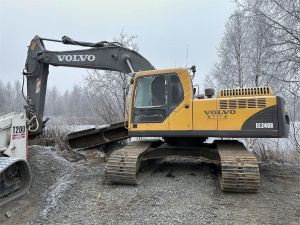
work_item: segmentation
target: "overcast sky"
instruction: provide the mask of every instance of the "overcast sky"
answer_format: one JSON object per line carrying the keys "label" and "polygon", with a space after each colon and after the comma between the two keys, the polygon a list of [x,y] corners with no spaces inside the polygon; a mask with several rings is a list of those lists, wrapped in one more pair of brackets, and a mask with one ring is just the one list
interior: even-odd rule
{"label": "overcast sky", "polygon": [[[197,65],[197,82],[203,83],[204,76],[209,72],[217,58],[216,48],[222,37],[225,23],[235,7],[231,0],[125,0],[43,0],[0,0],[0,80],[13,82],[22,79],[22,72],[26,57],[27,47],[34,35],[51,38],[60,39],[64,34],[76,40],[95,42],[105,40],[110,41],[124,29],[127,33],[138,35],[138,42],[141,54],[145,57],[157,68],[163,69],[165,68],[184,67],[186,63],[186,49],[189,48],[188,61],[188,66]],[[83,69],[56,67],[50,67],[48,82],[49,87],[56,85],[60,91],[70,90],[74,84],[83,84],[83,76],[88,73]],[[66,46],[56,45],[45,43],[49,50],[65,50]],[[71,49],[69,45],[67,49]]]}

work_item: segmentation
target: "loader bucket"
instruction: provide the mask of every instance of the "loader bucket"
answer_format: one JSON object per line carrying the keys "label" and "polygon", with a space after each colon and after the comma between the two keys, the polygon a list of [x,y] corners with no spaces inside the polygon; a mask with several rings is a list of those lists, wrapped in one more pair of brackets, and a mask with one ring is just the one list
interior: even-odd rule
{"label": "loader bucket", "polygon": [[70,133],[66,136],[65,140],[66,144],[70,146],[72,149],[77,150],[81,150],[93,148],[100,147],[104,145],[114,143],[128,138],[128,131],[125,127],[124,122],[119,122],[121,123],[112,124],[106,127],[100,128],[93,128],[75,132]]}

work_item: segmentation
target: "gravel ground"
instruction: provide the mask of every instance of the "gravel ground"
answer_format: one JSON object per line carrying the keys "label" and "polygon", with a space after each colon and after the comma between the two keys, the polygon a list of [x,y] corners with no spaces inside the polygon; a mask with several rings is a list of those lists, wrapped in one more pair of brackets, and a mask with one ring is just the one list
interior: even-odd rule
{"label": "gravel ground", "polygon": [[262,185],[258,194],[239,194],[221,193],[215,167],[207,164],[193,161],[182,160],[154,161],[145,168],[140,176],[141,184],[137,186],[107,185],[104,178],[105,164],[95,154],[87,160],[82,160],[78,162],[70,162],[59,156],[49,147],[32,146],[29,150],[30,154],[30,164],[33,175],[33,183],[29,193],[19,199],[0,208],[0,225],[24,224],[157,224],[300,224],[300,170],[299,166],[293,165],[270,163],[261,165],[261,177]]}

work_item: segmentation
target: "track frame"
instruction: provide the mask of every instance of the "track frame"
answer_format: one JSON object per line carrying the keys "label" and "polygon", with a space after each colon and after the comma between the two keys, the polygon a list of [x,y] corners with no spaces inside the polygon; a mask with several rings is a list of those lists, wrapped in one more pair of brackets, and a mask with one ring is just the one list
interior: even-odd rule
{"label": "track frame", "polygon": [[234,140],[225,140],[223,141],[216,141],[211,144],[203,144],[197,147],[170,146],[164,142],[158,141],[153,142],[149,141],[132,142],[122,148],[112,152],[108,159],[107,166],[107,178],[109,183],[127,184],[136,185],[139,183],[137,178],[143,161],[154,159],[162,159],[172,156],[191,157],[204,159],[206,162],[215,164],[220,168],[219,179],[221,190],[225,192],[257,192],[260,184],[260,178],[258,162],[254,154],[250,153],[241,142]]}

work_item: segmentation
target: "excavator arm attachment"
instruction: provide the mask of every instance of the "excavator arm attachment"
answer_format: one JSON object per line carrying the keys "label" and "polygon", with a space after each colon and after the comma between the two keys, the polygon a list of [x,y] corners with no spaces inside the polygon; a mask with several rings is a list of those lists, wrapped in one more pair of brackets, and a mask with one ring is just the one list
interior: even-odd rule
{"label": "excavator arm attachment", "polygon": [[[23,73],[27,80],[27,100],[26,112],[27,116],[29,135],[34,136],[40,134],[44,125],[43,117],[46,91],[49,69],[49,65],[56,66],[73,67],[94,69],[105,70],[118,71],[122,73],[132,73],[140,71],[155,69],[150,62],[138,53],[130,49],[124,47],[120,44],[116,42],[106,42],[104,41],[96,43],[80,42],[65,36],[60,40],[41,38],[39,36],[35,36],[29,45],[25,67]],[[45,49],[44,41],[50,41],[59,42],[63,44],[75,45],[83,47],[90,47],[92,48],[78,50],[66,51],[50,51]]]}

